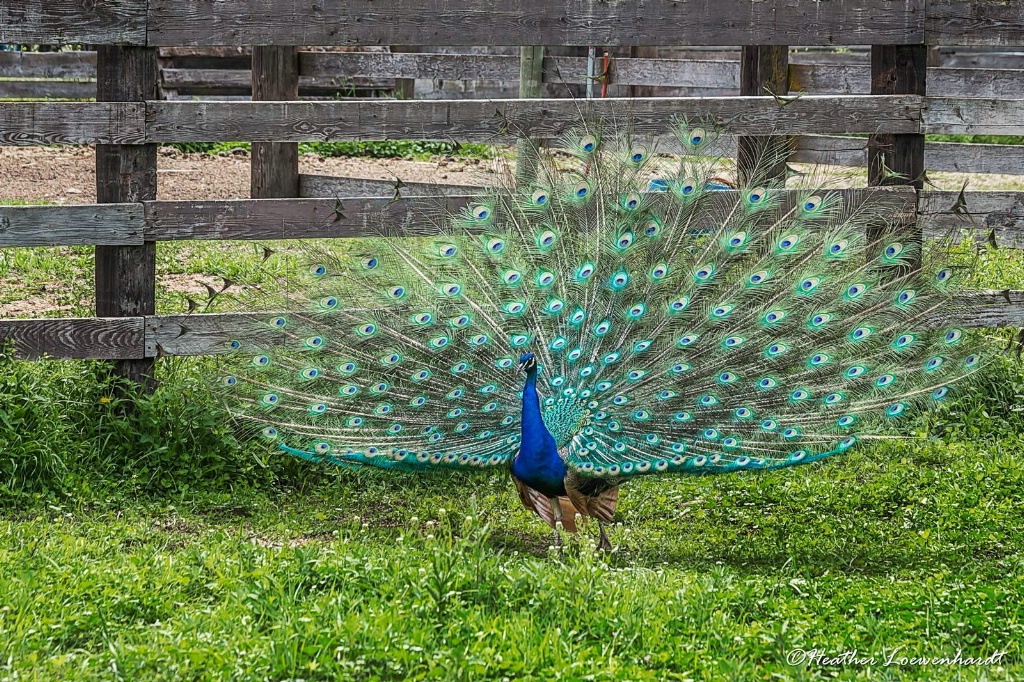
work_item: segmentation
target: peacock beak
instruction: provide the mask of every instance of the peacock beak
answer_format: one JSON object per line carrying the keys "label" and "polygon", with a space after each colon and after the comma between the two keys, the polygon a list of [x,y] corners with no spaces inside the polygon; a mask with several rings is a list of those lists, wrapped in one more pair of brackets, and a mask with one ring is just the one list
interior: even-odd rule
{"label": "peacock beak", "polygon": [[518,366],[518,371],[521,372],[525,371],[527,362],[520,362]]}

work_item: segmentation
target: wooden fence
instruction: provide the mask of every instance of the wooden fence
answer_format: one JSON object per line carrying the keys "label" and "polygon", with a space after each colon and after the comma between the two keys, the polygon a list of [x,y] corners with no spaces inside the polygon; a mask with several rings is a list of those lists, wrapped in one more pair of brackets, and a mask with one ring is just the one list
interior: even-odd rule
{"label": "wooden fence", "polygon": [[[1024,246],[1024,192],[940,192],[923,190],[924,169],[1024,173],[1024,147],[924,142],[927,134],[1024,135],[1024,99],[1020,99],[1021,72],[1007,68],[995,73],[983,63],[927,68],[928,45],[1024,46],[1024,7],[1001,0],[833,0],[704,1],[626,0],[611,5],[559,0],[519,0],[501,5],[469,0],[453,5],[432,0],[318,0],[239,0],[230,4],[199,0],[114,0],[97,4],[70,0],[0,0],[0,43],[95,43],[97,102],[17,102],[0,104],[0,145],[96,144],[98,204],[81,206],[0,207],[0,247],[96,244],[97,318],[0,321],[0,338],[11,339],[22,356],[115,359],[122,373],[144,382],[154,357],[216,352],[251,318],[244,314],[155,316],[155,251],[157,242],[170,240],[347,237],[365,234],[367,221],[381,210],[411,233],[429,230],[436,205],[413,186],[402,201],[390,203],[391,186],[371,181],[298,175],[296,143],[303,141],[413,139],[508,142],[513,129],[541,139],[555,137],[579,118],[577,103],[565,99],[297,101],[302,78],[352,73],[371,78],[521,78],[520,95],[543,95],[544,73],[573,77],[585,69],[577,56],[544,58],[540,48],[523,48],[522,57],[298,52],[298,45],[437,45],[528,44],[600,46],[746,45],[735,62],[684,57],[666,59],[616,58],[613,71],[619,84],[739,88],[740,96],[701,98],[638,98],[629,103],[639,131],[660,130],[672,115],[709,113],[720,116],[733,136],[802,135],[796,159],[868,165],[871,189],[847,190],[890,203],[896,215],[918,216],[926,231],[962,227],[975,229],[1004,246]],[[253,141],[253,199],[233,201],[155,201],[156,146],[165,142]],[[159,47],[252,44],[253,102],[159,100]],[[1024,291],[988,291],[965,294],[975,308],[966,325],[1024,327]],[[816,63],[790,57],[785,45],[870,45],[869,63]],[[586,101],[584,109],[597,114],[622,108],[621,100]],[[466,201],[466,188],[448,187],[450,206]],[[814,93],[781,103],[776,96],[788,89]],[[898,181],[883,168],[902,174],[904,187],[881,187]]]}

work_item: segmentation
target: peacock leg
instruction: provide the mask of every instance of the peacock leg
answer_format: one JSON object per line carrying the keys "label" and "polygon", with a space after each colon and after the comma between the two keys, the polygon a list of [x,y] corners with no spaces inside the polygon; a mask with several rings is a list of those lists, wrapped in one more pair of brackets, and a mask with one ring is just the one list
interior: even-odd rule
{"label": "peacock leg", "polygon": [[600,539],[598,549],[603,550],[612,551],[613,548],[607,535],[604,524],[600,521],[598,521],[599,528],[600,532]]}
{"label": "peacock leg", "polygon": [[562,547],[562,542],[560,534],[559,527],[562,523],[562,510],[560,502],[557,498],[549,498],[549,502],[555,523],[553,531],[554,537],[554,546],[561,551]]}

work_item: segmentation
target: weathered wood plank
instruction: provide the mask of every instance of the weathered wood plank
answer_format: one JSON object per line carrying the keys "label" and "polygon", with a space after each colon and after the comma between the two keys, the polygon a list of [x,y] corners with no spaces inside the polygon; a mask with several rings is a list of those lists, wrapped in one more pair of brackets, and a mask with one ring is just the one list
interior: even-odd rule
{"label": "weathered wood plank", "polygon": [[46,357],[57,359],[143,359],[145,350],[145,326],[143,317],[122,318],[83,318],[0,320],[0,347],[6,342],[12,342],[17,356],[28,359]]}
{"label": "weathered wood plank", "polygon": [[921,193],[918,211],[925,233],[931,236],[938,236],[960,232],[973,233],[975,239],[1005,248],[1024,248],[1024,192],[969,192],[945,191],[928,191]]}
{"label": "weathered wood plank", "polygon": [[143,213],[141,204],[122,203],[118,204],[54,206],[0,206],[0,247],[55,246],[62,245],[141,245],[143,241]]}
{"label": "weathered wood plank", "polygon": [[971,173],[991,173],[1017,175],[1024,175],[1024,145],[1007,145],[956,143],[942,143],[926,142],[925,151],[925,164],[927,169]]}
{"label": "weathered wood plank", "polygon": [[[234,89],[251,90],[252,76],[250,70],[226,69],[199,69],[165,68],[161,70],[161,85],[167,89],[192,90],[207,89],[211,90],[224,89]],[[304,76],[299,78],[299,92],[324,91],[330,92],[345,91],[355,87],[388,89],[394,82],[394,78],[376,78],[372,79],[335,74],[312,77]]]}
{"label": "weathered wood plank", "polygon": [[[310,79],[310,88],[321,79],[353,77],[382,78],[417,78],[441,80],[482,80],[513,81],[518,78],[518,61],[514,56],[492,55],[353,53],[330,53],[300,52],[300,73]],[[648,59],[614,58],[611,64],[611,81],[617,84],[738,90],[740,63],[736,60]],[[970,97],[1017,98],[1024,90],[1024,71],[1006,68],[930,68],[928,72],[929,91],[932,95]],[[858,55],[840,54],[846,64],[795,63],[790,65],[789,89],[793,92],[844,94],[870,94],[870,67],[866,64],[853,63]],[[586,59],[581,57],[547,57],[544,61],[544,82],[552,84],[585,82]],[[178,87],[212,78],[199,71],[183,70],[166,70],[165,78],[173,77]],[[792,53],[791,57],[795,58],[802,53]]]}
{"label": "weathered wood plank", "polygon": [[130,102],[64,103],[42,102],[16,102],[0,104],[0,145],[79,144],[140,144],[146,142],[145,123],[145,104]]}
{"label": "weathered wood plank", "polygon": [[899,133],[918,133],[922,99],[914,96],[867,97],[835,96],[805,96],[782,106],[772,97],[698,98],[640,98],[624,103],[609,99],[578,102],[563,100],[430,101],[286,102],[219,103],[215,102],[148,102],[148,140],[160,142],[256,140],[261,141],[319,141],[342,140],[427,139],[494,142],[511,141],[519,134],[540,138],[554,138],[579,121],[580,114],[602,116],[630,114],[636,121],[635,129],[642,134],[663,132],[674,115],[709,115],[721,119],[726,133],[781,134],[889,131]]}
{"label": "weathered wood plank", "polygon": [[0,80],[0,98],[28,99],[95,100],[96,88],[95,82],[82,82],[51,80],[23,81],[14,81]]}
{"label": "weathered wood plank", "polygon": [[[928,93],[933,96],[996,98],[1020,98],[1024,92],[1024,71],[1012,69],[947,68],[943,67],[927,69]],[[792,92],[851,94],[866,94],[870,92],[870,68],[857,65],[791,65],[789,87]]]}
{"label": "weathered wood plank", "polygon": [[[251,160],[251,197],[256,198],[289,198],[298,196],[298,143],[261,142],[253,141]],[[255,46],[252,52],[252,100],[297,100],[299,83],[297,50],[293,47],[267,46]]]}
{"label": "weathered wood plank", "polygon": [[99,44],[141,45],[146,44],[146,0],[104,0],[100,2],[76,0],[3,0],[0,4],[0,43],[58,45],[74,43]]}
{"label": "weathered wood plank", "polygon": [[3,51],[0,55],[0,77],[13,78],[95,79],[96,53],[91,51],[60,52],[46,53]]}
{"label": "weathered wood plank", "polygon": [[479,186],[414,182],[402,182],[401,188],[396,188],[396,181],[309,174],[300,174],[299,196],[305,198],[360,197],[393,197],[397,189],[402,197],[434,197],[442,194],[457,195],[471,195],[483,189]]}
{"label": "weathered wood plank", "polygon": [[[201,314],[156,316],[145,319],[145,353],[147,357],[212,355],[229,353],[229,341],[240,337],[251,338],[261,330],[267,328],[268,313],[224,313],[220,314]],[[273,343],[273,335],[267,334],[267,343]]]}
{"label": "weathered wood plank", "polygon": [[716,2],[682,2],[623,0],[613,5],[582,3],[572,0],[519,0],[498,4],[483,0],[449,3],[438,0],[396,0],[385,4],[368,0],[320,0],[316,3],[287,0],[252,0],[228,3],[203,0],[151,0],[149,4],[149,45],[373,45],[506,45],[549,44],[553,45],[814,44],[921,43],[924,38],[924,0],[832,0],[825,11],[817,0],[769,0],[752,4],[747,0],[720,0]]}
{"label": "weathered wood plank", "polygon": [[[975,292],[965,292],[958,296],[958,303],[967,309],[952,318],[966,327],[975,328],[985,328],[1024,327],[1024,290],[984,290]],[[945,325],[950,320],[944,320]]]}
{"label": "weathered wood plank", "polygon": [[436,234],[446,212],[464,206],[469,197],[449,196],[429,199],[395,201],[390,198],[292,199],[211,201],[171,201],[145,202],[146,238],[157,241],[178,240],[236,240],[326,238],[379,236],[382,231],[410,235]]}
{"label": "weathered wood plank", "polygon": [[923,115],[923,126],[925,134],[1019,135],[1024,127],[1024,99],[1012,100],[929,97]]}
{"label": "weathered wood plank", "polygon": [[1024,45],[1024,4],[1013,0],[928,0],[925,24],[928,43],[938,45]]}
{"label": "weathered wood plank", "polygon": [[[124,317],[156,314],[156,243],[145,239],[142,244],[126,246],[95,246],[95,295],[96,315],[102,317]],[[155,199],[157,190],[157,146],[153,144],[98,144],[95,151],[97,203],[137,202]],[[97,99],[103,102],[135,102],[144,108],[146,101],[158,98],[158,63],[156,49],[147,47],[102,45],[97,48]],[[117,360],[113,372],[147,391],[155,389],[152,359]]]}

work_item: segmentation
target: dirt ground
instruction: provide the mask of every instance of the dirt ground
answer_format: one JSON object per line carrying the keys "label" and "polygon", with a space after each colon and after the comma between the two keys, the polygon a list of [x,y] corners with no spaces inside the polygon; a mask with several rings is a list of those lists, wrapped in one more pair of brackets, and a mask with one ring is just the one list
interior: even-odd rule
{"label": "dirt ground", "polygon": [[[95,160],[93,147],[0,147],[0,201],[46,202],[57,204],[95,203]],[[216,200],[248,198],[250,189],[250,160],[248,152],[239,150],[218,155],[183,154],[172,148],[160,148],[158,159],[158,200]],[[427,162],[390,159],[328,158],[308,154],[300,157],[300,172],[361,178],[393,180],[396,176],[407,182],[443,182],[455,184],[486,184],[488,176],[493,174],[487,162],[474,163],[472,159],[451,161],[444,159]]]}

